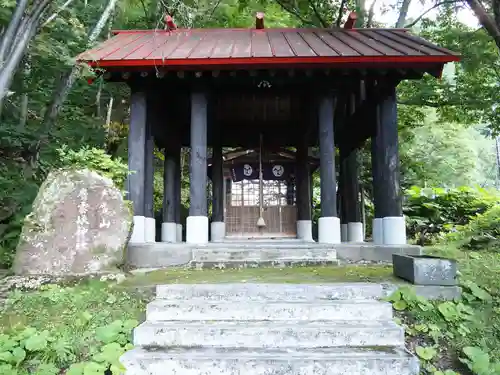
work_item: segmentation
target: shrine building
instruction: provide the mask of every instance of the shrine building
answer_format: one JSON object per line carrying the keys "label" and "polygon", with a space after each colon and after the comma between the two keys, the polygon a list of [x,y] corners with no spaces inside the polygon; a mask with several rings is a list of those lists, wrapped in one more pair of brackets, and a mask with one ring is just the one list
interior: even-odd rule
{"label": "shrine building", "polygon": [[[126,82],[131,89],[128,146],[128,162],[131,173],[128,179],[128,198],[133,204],[134,225],[131,244],[155,242],[155,222],[153,208],[153,147],[164,150],[164,195],[161,231],[161,241],[167,243],[184,242],[197,245],[236,239],[295,239],[333,245],[343,242],[358,243],[365,241],[360,193],[358,152],[370,138],[375,212],[372,241],[377,245],[406,245],[405,221],[402,210],[396,90],[400,81],[420,79],[426,74],[440,78],[445,63],[459,61],[459,55],[411,34],[406,29],[355,29],[351,17],[343,28],[275,29],[265,27],[260,14],[253,29],[183,29],[170,25],[164,30],[139,30],[115,31],[113,37],[79,56],[78,60],[92,66],[108,82]],[[181,223],[181,148],[189,148],[189,214],[185,222]],[[313,236],[312,213],[312,171],[319,173],[321,214],[317,224],[317,235]]]}

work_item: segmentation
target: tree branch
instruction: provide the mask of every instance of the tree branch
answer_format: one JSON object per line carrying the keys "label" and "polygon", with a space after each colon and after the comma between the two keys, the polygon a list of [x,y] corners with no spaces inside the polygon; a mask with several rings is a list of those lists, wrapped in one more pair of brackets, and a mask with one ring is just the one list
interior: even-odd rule
{"label": "tree branch", "polygon": [[322,27],[327,28],[328,26],[327,22],[323,19],[318,10],[314,2],[314,0],[309,0],[309,4],[311,7],[315,15],[318,19]]}
{"label": "tree branch", "polygon": [[147,21],[148,19],[148,22],[150,18],[149,13],[144,2],[144,0],[140,0],[141,3],[143,8],[144,14]]}
{"label": "tree branch", "polygon": [[311,26],[315,26],[315,24],[311,21],[304,19],[297,10],[292,9],[287,6],[280,0],[275,0],[282,9],[291,14],[297,18],[304,24],[310,25]]}
{"label": "tree branch", "polygon": [[345,6],[347,2],[347,0],[342,0],[340,6],[339,11],[335,25],[337,26],[335,27],[341,27],[342,16],[344,11]]}
{"label": "tree branch", "polygon": [[366,25],[367,28],[371,28],[373,23],[374,15],[374,10],[377,0],[373,0],[373,1],[369,9],[368,16],[367,20]]}
{"label": "tree branch", "polygon": [[416,24],[427,14],[434,9],[440,6],[448,4],[453,4],[458,2],[460,0],[445,0],[435,4],[431,7],[425,11],[413,21],[410,23],[404,26],[404,28],[410,28],[414,26]]}
{"label": "tree branch", "polygon": [[412,106],[426,106],[430,107],[437,108],[445,106],[464,106],[471,105],[484,104],[484,101],[480,100],[471,100],[463,101],[465,100],[455,99],[457,100],[442,101],[438,102],[423,100],[407,100],[409,101],[402,100],[398,100],[397,104]]}
{"label": "tree branch", "polygon": [[74,0],[67,0],[62,6],[49,17],[47,19],[42,25],[42,27],[46,26],[48,24],[58,16],[60,12],[67,8],[71,3]]}
{"label": "tree branch", "polygon": [[217,0],[217,2],[211,11],[209,16],[208,19],[211,20],[216,10],[219,6],[222,0]]}
{"label": "tree branch", "polygon": [[499,50],[500,48],[500,25],[497,25],[492,17],[488,14],[486,10],[482,4],[479,0],[466,0],[469,5],[482,25],[487,31],[489,35],[493,38]]}
{"label": "tree branch", "polygon": [[403,2],[401,6],[399,14],[398,19],[395,26],[397,28],[401,28],[405,24],[408,11],[411,1],[412,0],[403,0]]}

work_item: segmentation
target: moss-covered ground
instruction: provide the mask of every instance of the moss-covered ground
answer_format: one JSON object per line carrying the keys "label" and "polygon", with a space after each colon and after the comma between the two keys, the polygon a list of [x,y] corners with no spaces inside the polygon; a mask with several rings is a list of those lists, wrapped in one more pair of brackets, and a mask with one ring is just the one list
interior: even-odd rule
{"label": "moss-covered ground", "polygon": [[314,283],[349,282],[399,282],[392,274],[392,266],[378,265],[374,266],[364,265],[348,265],[344,266],[305,267],[287,268],[253,268],[220,270],[216,269],[196,270],[191,270],[180,268],[164,269],[141,273],[137,273],[125,281],[121,286],[147,286],[165,283],[189,284],[197,283]]}

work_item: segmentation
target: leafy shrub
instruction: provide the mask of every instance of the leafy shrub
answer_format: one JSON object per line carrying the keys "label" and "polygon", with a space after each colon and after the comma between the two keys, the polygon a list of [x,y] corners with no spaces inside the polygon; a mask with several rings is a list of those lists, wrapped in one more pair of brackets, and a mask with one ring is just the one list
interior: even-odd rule
{"label": "leafy shrub", "polygon": [[500,301],[494,289],[477,284],[469,279],[468,274],[466,279],[461,280],[462,298],[451,301],[429,301],[422,297],[416,295],[414,289],[407,287],[400,288],[387,298],[393,305],[394,309],[403,313],[401,322],[408,337],[415,338],[411,341],[418,343],[414,349],[416,354],[422,362],[423,368],[430,374],[457,374],[451,370],[444,371],[436,369],[436,363],[442,363],[435,357],[448,356],[457,359],[465,365],[476,375],[490,375],[499,374],[500,364],[498,360],[499,349],[500,327],[498,323],[498,308]]}
{"label": "leafy shrub", "polygon": [[[27,327],[20,331],[9,334],[0,334],[0,374],[5,375],[22,375],[34,372],[40,375],[56,375],[61,373],[60,364],[66,362],[76,360],[76,350],[70,343],[59,340],[47,330],[40,332],[32,327]],[[130,340],[130,332],[139,323],[134,320],[122,321],[118,320],[106,326],[97,328],[96,333],[96,338],[103,345],[94,349],[91,358],[87,361],[72,364],[65,373],[69,375],[103,374],[107,371],[114,375],[121,374],[124,369],[119,360],[120,356],[132,347]]]}
{"label": "leafy shrub", "polygon": [[477,250],[480,249],[487,249],[500,251],[500,205],[496,205],[485,212],[476,216],[466,225],[458,227],[456,231],[449,234],[446,239],[449,240],[457,240],[462,248]]}
{"label": "leafy shrub", "polygon": [[478,215],[483,213],[496,204],[500,203],[500,195],[496,192],[492,192],[479,188],[462,187],[453,189],[412,187],[405,192],[405,199],[404,212],[407,217],[407,227],[408,235],[414,239],[418,244],[423,245],[429,244],[441,238],[447,233],[453,231],[458,226],[462,226],[467,224]]}
{"label": "leafy shrub", "polygon": [[60,161],[65,167],[80,168],[86,168],[98,172],[107,177],[111,178],[116,185],[123,190],[128,173],[128,165],[118,157],[114,159],[109,155],[103,149],[93,148],[86,146],[83,147],[77,151],[71,150],[66,145],[57,150],[59,155]]}
{"label": "leafy shrub", "polygon": [[10,267],[21,230],[25,215],[30,212],[32,202],[36,195],[39,185],[45,177],[46,166],[40,159],[37,163],[33,163],[34,151],[33,145],[38,141],[37,134],[19,130],[16,126],[3,121],[0,130],[0,268],[6,268]]}

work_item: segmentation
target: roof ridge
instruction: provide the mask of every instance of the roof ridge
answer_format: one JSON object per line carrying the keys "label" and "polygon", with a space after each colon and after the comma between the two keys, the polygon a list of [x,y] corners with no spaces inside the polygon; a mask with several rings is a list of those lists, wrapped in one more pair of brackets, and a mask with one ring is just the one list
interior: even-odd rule
{"label": "roof ridge", "polygon": [[[174,30],[150,29],[113,30],[110,32],[114,35],[132,33],[150,33],[173,34],[181,32],[197,31],[198,32],[215,32],[226,31],[230,32],[237,31],[245,31],[258,30],[254,28],[222,28],[178,28]],[[370,31],[395,31],[410,32],[411,30],[407,28],[355,28],[351,29],[335,28],[304,27],[302,28],[280,27],[273,28],[260,29],[261,32],[278,31],[291,31],[289,32],[308,30],[325,30],[333,32],[347,32]]]}

